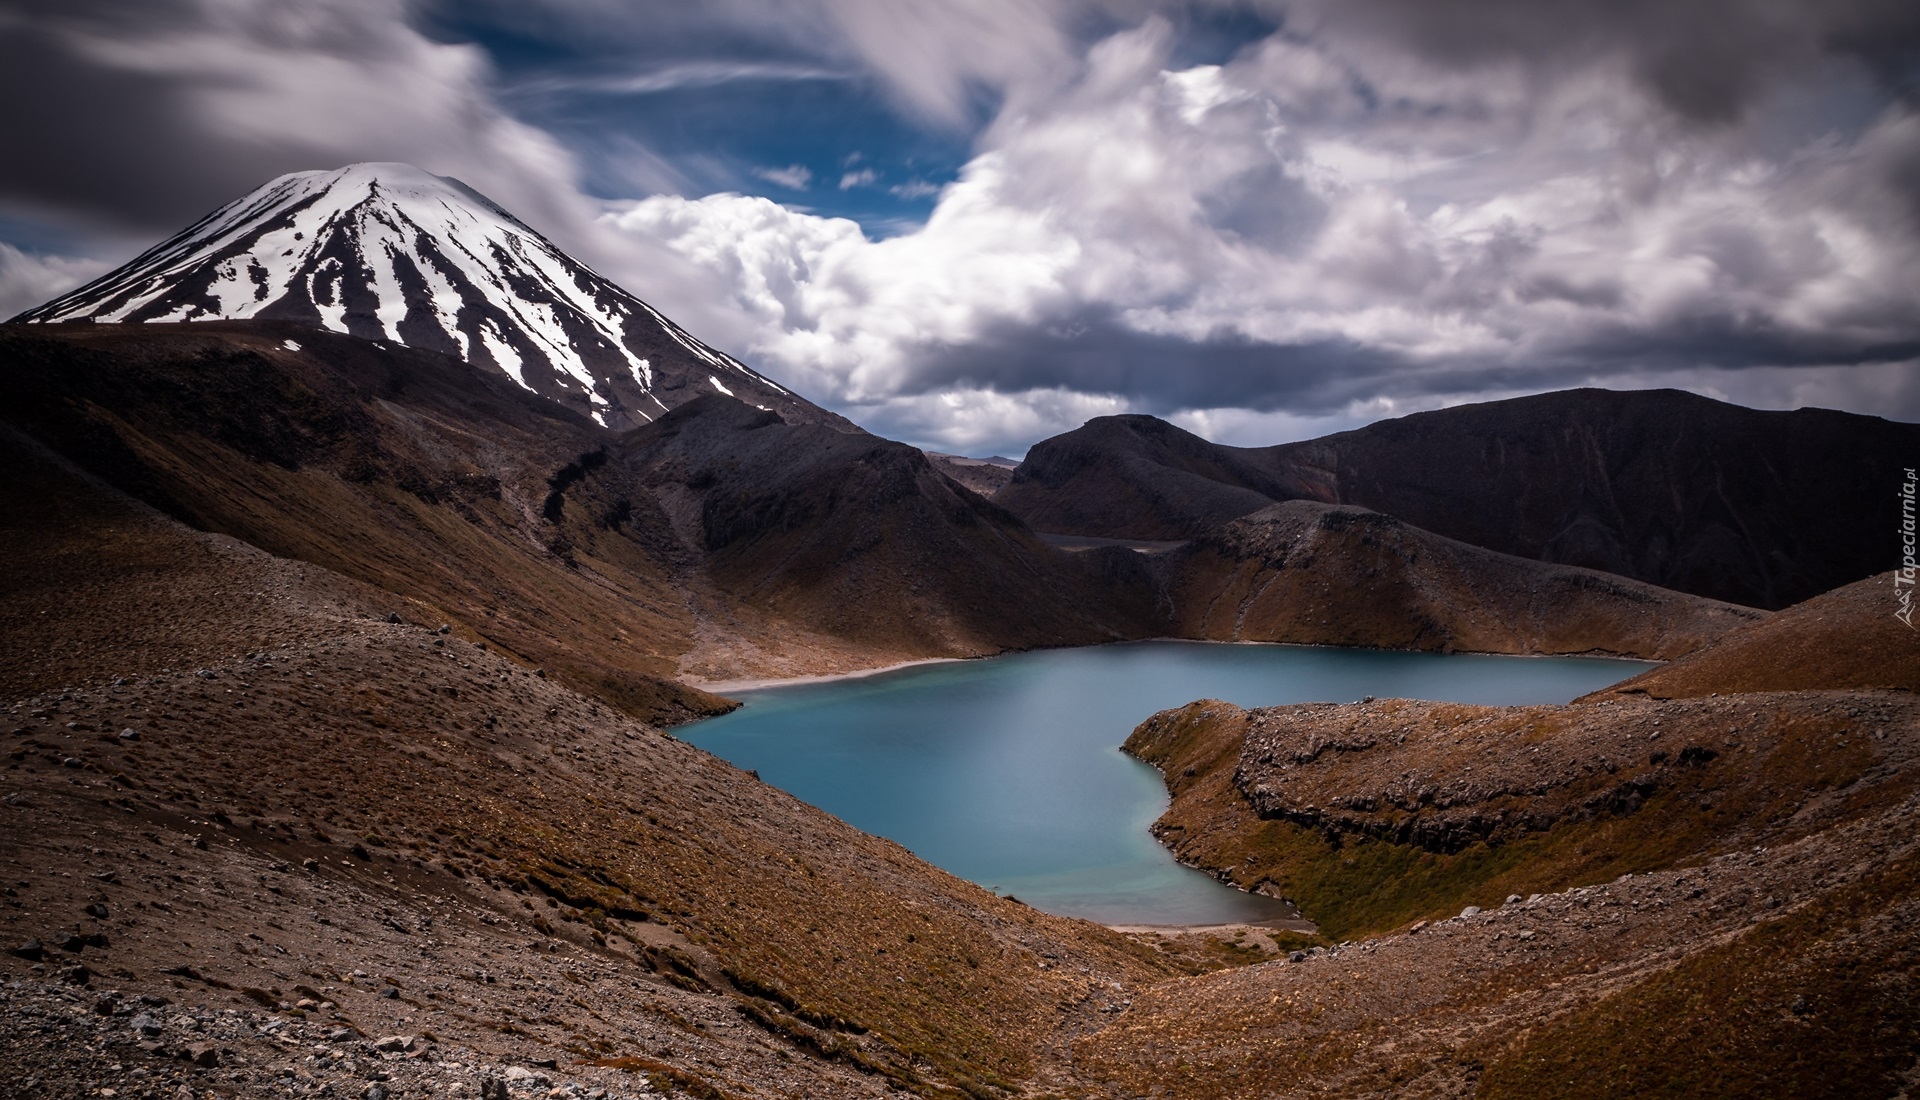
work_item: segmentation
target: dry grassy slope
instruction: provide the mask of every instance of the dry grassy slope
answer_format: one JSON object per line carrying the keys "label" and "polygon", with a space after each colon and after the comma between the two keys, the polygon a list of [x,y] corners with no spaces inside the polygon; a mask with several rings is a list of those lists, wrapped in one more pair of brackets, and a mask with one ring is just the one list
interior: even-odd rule
{"label": "dry grassy slope", "polygon": [[1893,616],[1898,605],[1894,574],[1886,572],[1857,582],[1729,634],[1711,647],[1595,694],[1594,698],[1643,694],[1662,699],[1742,692],[1881,688],[1920,691],[1920,634]]}
{"label": "dry grassy slope", "polygon": [[[16,942],[76,925],[108,931],[113,946],[78,956],[115,987],[232,1004],[248,986],[290,1002],[297,986],[326,987],[348,1021],[371,1033],[426,1031],[484,1057],[641,1057],[731,1096],[867,1095],[889,1082],[931,1090],[1015,1081],[1031,1073],[1056,1032],[1081,1026],[1115,991],[1168,973],[1151,951],[1091,925],[1051,918],[962,882],[462,636],[383,621],[387,596],[353,582],[164,520],[25,447],[10,449],[0,540],[11,569],[0,612],[9,632],[0,830],[10,839],[8,874],[28,883],[0,905],[6,935]],[[392,1002],[345,989],[356,968],[404,991]],[[30,981],[29,963],[8,957],[5,972]],[[80,913],[92,901],[108,906],[103,922]],[[161,975],[184,964],[202,978]]]}
{"label": "dry grassy slope", "polygon": [[1087,558],[1049,548],[1009,514],[945,477],[915,448],[869,436],[785,424],[771,414],[716,397],[693,402],[622,438],[625,460],[639,480],[653,487],[699,543],[714,582],[738,602],[898,658],[978,656],[1013,647],[1096,643],[1149,634],[1154,626],[1144,570],[1124,553]]}
{"label": "dry grassy slope", "polygon": [[1262,1100],[1275,1096],[1574,1098],[1661,1096],[1858,1098],[1902,1095],[1915,1073],[1913,1034],[1920,1020],[1920,897],[1915,888],[1920,824],[1910,803],[1890,813],[1785,843],[1505,904],[1482,913],[1434,922],[1417,932],[1378,937],[1295,962],[1264,964],[1150,987],[1109,1027],[1075,1043],[1075,1066],[1091,1095],[1160,1095],[1192,1100]]}
{"label": "dry grassy slope", "polygon": [[[1396,700],[1245,710],[1208,700],[1154,716],[1130,737],[1127,750],[1161,767],[1175,800],[1155,829],[1180,857],[1241,885],[1290,896],[1333,937],[1402,929],[1302,966],[1266,966],[1154,988],[1115,1026],[1076,1045],[1081,1071],[1123,1089],[1160,1081],[1181,1096],[1267,1096],[1298,1089],[1333,1095],[1891,1095],[1912,1077],[1920,953],[1915,867],[1920,865],[1920,703],[1911,691],[1872,688],[1920,668],[1920,643],[1898,638],[1891,657],[1876,643],[1834,669],[1834,687],[1671,699],[1605,693],[1562,707],[1487,708]],[[1884,576],[1815,600],[1729,639],[1739,668],[1791,666],[1795,635],[1768,629],[1784,619],[1872,638]],[[1472,904],[1489,913],[1412,925]]]}
{"label": "dry grassy slope", "polygon": [[313,562],[395,592],[393,610],[411,621],[452,621],[651,720],[670,721],[721,709],[722,701],[671,682],[679,656],[691,643],[695,620],[674,582],[682,572],[668,525],[636,490],[553,507],[555,474],[604,445],[606,435],[571,413],[446,357],[281,324],[236,322],[181,325],[6,327],[0,337],[13,422],[100,476],[195,526],[232,535],[277,554]]}
{"label": "dry grassy slope", "polygon": [[1763,618],[1762,613],[1587,570],[1512,557],[1449,540],[1384,515],[1352,507],[1293,501],[1271,506],[1211,531],[1155,560],[1166,576],[1176,619],[1173,633],[1183,637],[1426,650],[1532,654],[1600,653],[1666,660],[1688,653],[1736,627]]}

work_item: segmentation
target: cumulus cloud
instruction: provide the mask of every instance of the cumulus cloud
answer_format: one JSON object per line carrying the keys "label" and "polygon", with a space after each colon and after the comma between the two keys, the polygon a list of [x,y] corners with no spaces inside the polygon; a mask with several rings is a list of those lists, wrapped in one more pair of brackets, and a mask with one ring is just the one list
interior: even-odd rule
{"label": "cumulus cloud", "polygon": [[[734,195],[641,201],[608,217],[607,224],[726,272],[737,345],[805,388],[848,407],[884,409],[903,427],[947,407],[985,416],[1011,394],[1070,393],[1217,426],[1335,424],[1380,408],[1387,396],[1410,408],[1594,382],[1635,386],[1657,377],[1774,401],[1875,392],[1874,409],[1920,416],[1914,388],[1842,384],[1920,356],[1920,223],[1914,218],[1920,117],[1898,99],[1862,93],[1873,78],[1865,67],[1753,90],[1769,111],[1698,111],[1619,58],[1557,73],[1392,41],[1355,48],[1352,26],[1329,29],[1325,41],[1279,32],[1221,65],[1174,67],[1172,25],[1154,19],[1095,44],[1068,84],[999,115],[922,230],[877,242],[854,227]],[[1801,383],[1743,384],[1732,369],[1791,374]]]}
{"label": "cumulus cloud", "polygon": [[102,260],[31,254],[0,241],[0,321],[9,318],[71,290],[104,273],[116,265]]}

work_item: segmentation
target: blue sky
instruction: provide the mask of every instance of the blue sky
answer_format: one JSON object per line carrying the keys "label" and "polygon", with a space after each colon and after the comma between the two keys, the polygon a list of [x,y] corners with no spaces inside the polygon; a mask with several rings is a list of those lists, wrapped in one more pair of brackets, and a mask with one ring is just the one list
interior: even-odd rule
{"label": "blue sky", "polygon": [[639,0],[0,0],[0,136],[15,154],[0,166],[0,314],[36,305],[281,172],[398,159],[470,182],[694,331],[877,432],[943,450],[1011,453],[1104,412],[1151,412],[1228,443],[1283,442],[1425,408],[1575,386],[1677,386],[1759,407],[1820,405],[1920,420],[1920,7],[1907,0],[1688,0],[1684,2],[1332,0],[711,0],[698,6]]}

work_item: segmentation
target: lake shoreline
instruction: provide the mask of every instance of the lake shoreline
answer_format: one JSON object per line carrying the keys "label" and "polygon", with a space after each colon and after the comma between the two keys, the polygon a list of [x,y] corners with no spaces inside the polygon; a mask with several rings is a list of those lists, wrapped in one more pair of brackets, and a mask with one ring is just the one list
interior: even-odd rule
{"label": "lake shoreline", "polygon": [[1575,658],[1590,660],[1608,660],[1658,665],[1666,662],[1608,653],[1530,653],[1518,654],[1473,650],[1435,651],[1277,641],[1200,639],[1171,636],[1161,636],[1096,643],[1080,646],[1037,647],[1033,649],[1014,649],[971,657],[941,657],[906,660],[835,673],[709,681],[696,678],[682,678],[680,682],[703,691],[724,696],[733,691],[752,691],[863,678],[917,666],[987,660],[1018,654],[1051,650],[1088,649],[1159,643],[1180,643],[1208,646],[1296,648],[1300,649],[1392,653],[1434,653],[1438,655],[1507,657],[1524,659]]}
{"label": "lake shoreline", "polygon": [[1544,661],[1336,647],[1168,640],[1034,650],[988,659],[938,662],[950,667],[899,671],[879,682],[856,675],[825,677],[787,694],[776,687],[750,693],[749,706],[681,728],[680,737],[864,831],[892,839],[933,864],[990,889],[996,883],[1042,911],[1178,937],[1197,927],[1273,925],[1274,934],[1307,933],[1301,915],[1280,899],[1244,891],[1183,863],[1153,837],[1147,825],[1168,805],[1163,775],[1117,750],[1129,732],[1155,713],[1205,697],[1254,706],[1381,696],[1432,697],[1472,704],[1561,702],[1631,676],[1637,665],[1562,657]]}
{"label": "lake shoreline", "polygon": [[1139,923],[1103,923],[1103,927],[1122,934],[1223,935],[1243,930],[1296,932],[1311,935],[1318,935],[1318,927],[1314,922],[1301,918],[1278,918],[1269,920],[1179,924]]}
{"label": "lake shoreline", "polygon": [[749,691],[864,678],[901,669],[933,664],[958,663],[1008,655],[1004,653],[974,657],[928,658],[902,661],[866,668],[834,673],[718,681],[706,681],[688,678],[681,682],[705,692],[722,695],[737,691]]}

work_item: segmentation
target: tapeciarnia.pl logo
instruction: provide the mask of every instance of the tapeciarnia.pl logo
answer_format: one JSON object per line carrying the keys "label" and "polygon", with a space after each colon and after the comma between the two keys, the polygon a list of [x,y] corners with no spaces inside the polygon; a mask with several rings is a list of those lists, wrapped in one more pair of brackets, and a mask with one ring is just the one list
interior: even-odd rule
{"label": "tapeciarnia.pl logo", "polygon": [[1902,516],[1900,531],[1902,550],[1900,568],[1896,571],[1894,581],[1898,606],[1894,616],[1910,627],[1916,629],[1913,619],[1913,597],[1917,571],[1920,567],[1916,560],[1916,480],[1916,469],[1907,467],[1904,471],[1905,478],[1900,493]]}

